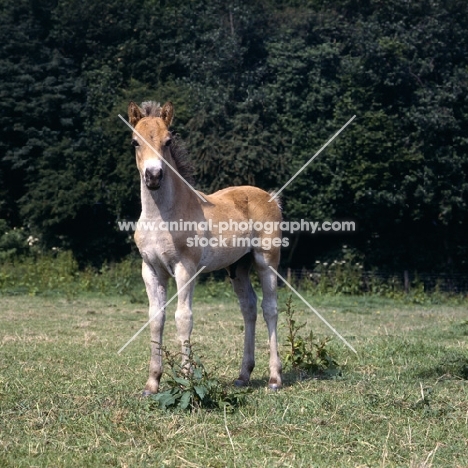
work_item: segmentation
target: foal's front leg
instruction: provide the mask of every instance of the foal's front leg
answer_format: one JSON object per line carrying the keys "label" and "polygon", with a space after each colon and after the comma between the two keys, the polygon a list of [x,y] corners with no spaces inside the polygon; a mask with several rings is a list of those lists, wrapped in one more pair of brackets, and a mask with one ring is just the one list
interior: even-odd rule
{"label": "foal's front leg", "polygon": [[144,396],[157,393],[162,372],[162,350],[163,332],[165,320],[166,289],[168,277],[164,272],[157,272],[143,260],[142,271],[142,275],[144,280],[149,301],[149,311],[151,343],[150,347],[151,351],[149,370],[149,376],[143,392]]}
{"label": "foal's front leg", "polygon": [[[187,284],[192,278],[196,271],[195,269],[187,268],[184,265],[180,264],[175,268],[175,278],[177,286],[178,296],[178,303],[175,318],[178,337],[182,347],[182,367],[186,366],[187,364],[190,353],[190,338],[193,327],[192,302],[194,286],[194,280],[188,286]],[[191,370],[187,367],[185,370],[188,372]]]}

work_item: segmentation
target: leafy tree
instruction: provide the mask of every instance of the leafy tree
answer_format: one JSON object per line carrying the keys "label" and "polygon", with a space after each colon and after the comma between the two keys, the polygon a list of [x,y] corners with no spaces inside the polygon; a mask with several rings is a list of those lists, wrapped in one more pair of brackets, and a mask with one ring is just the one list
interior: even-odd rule
{"label": "leafy tree", "polygon": [[[213,1],[111,0],[105,3],[86,0],[3,0],[0,16],[0,142],[0,216],[11,226],[27,225],[46,247],[71,247],[82,264],[118,258],[130,251],[128,236],[116,231],[116,220],[139,216],[138,175],[128,144],[130,134],[116,114],[125,114],[128,100],[172,100],[176,108],[175,130],[182,135],[198,169],[197,186],[209,192],[229,185],[254,184],[266,189],[278,189],[355,113],[358,118],[282,193],[285,218],[355,219],[360,233],[346,240],[365,255],[366,264],[395,269],[466,270],[467,186],[467,51],[468,6],[461,0],[404,1],[309,0]],[[305,255],[295,255],[297,264],[309,263],[313,256],[339,249],[342,238],[328,236],[303,241]]]}

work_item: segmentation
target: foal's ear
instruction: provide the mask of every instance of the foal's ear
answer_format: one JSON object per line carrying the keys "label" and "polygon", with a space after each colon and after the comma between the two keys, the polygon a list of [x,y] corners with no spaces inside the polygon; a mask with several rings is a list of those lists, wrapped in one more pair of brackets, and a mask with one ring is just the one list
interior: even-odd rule
{"label": "foal's ear", "polygon": [[173,104],[169,101],[163,105],[160,115],[167,128],[171,125],[174,115],[174,111]]}
{"label": "foal's ear", "polygon": [[130,124],[134,127],[135,127],[138,122],[143,116],[143,114],[137,104],[132,101],[129,103],[128,110],[128,115]]}

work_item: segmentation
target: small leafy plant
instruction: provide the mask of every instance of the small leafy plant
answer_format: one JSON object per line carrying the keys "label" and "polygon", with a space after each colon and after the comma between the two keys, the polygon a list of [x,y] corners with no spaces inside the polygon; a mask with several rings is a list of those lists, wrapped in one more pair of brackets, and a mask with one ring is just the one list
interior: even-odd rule
{"label": "small leafy plant", "polygon": [[332,338],[326,337],[320,340],[314,336],[312,330],[307,337],[299,336],[299,331],[305,327],[306,323],[298,324],[295,318],[295,311],[291,294],[286,302],[286,309],[285,309],[287,333],[285,346],[287,350],[283,358],[285,366],[290,368],[302,376],[309,375],[320,376],[324,378],[330,378],[341,374],[340,368],[337,362],[333,358],[327,345]]}
{"label": "small leafy plant", "polygon": [[182,367],[180,363],[181,353],[172,353],[165,348],[163,348],[167,366],[165,388],[152,397],[161,409],[172,409],[191,410],[204,409],[217,410],[222,409],[231,412],[245,403],[250,389],[229,389],[216,378],[209,374],[199,357],[194,354],[191,347],[187,362]]}

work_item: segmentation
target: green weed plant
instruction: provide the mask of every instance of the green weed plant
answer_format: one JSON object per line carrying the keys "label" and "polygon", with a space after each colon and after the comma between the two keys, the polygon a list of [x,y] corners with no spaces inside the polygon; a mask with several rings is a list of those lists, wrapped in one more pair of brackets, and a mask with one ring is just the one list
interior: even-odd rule
{"label": "green weed plant", "polygon": [[283,361],[286,369],[290,368],[302,377],[311,376],[319,376],[322,378],[331,378],[341,375],[341,371],[340,367],[332,355],[328,345],[331,340],[330,336],[319,339],[310,331],[308,335],[304,337],[298,333],[306,326],[306,323],[298,324],[296,319],[294,306],[291,294],[287,300],[285,305],[286,329],[286,342],[284,346],[286,350],[283,357]]}
{"label": "green weed plant", "polygon": [[176,409],[194,411],[201,409],[214,410],[225,410],[230,413],[240,406],[246,403],[247,395],[252,391],[248,388],[229,388],[207,371],[200,358],[193,351],[193,347],[190,347],[190,352],[184,365],[180,364],[181,360],[181,353],[174,353],[165,348],[161,348],[165,357],[166,366],[165,377],[165,387],[152,397],[158,407],[164,410],[172,410]]}

